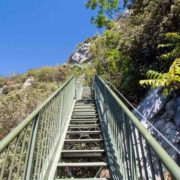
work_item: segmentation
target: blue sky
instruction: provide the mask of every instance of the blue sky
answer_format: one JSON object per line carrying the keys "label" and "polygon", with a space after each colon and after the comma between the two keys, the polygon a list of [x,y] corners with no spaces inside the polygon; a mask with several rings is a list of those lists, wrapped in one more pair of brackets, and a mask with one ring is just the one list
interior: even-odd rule
{"label": "blue sky", "polygon": [[47,65],[55,65],[64,63],[68,57],[75,49],[77,44],[89,37],[97,33],[98,31],[96,27],[90,23],[90,18],[94,13],[84,7],[85,0],[0,0],[0,75],[9,75],[16,72],[22,73],[28,70],[26,69],[39,67]]}

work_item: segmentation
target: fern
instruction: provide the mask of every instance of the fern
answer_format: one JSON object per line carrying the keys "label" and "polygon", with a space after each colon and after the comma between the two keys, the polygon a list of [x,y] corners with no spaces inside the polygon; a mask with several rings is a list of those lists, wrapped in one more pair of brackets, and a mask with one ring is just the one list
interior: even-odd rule
{"label": "fern", "polygon": [[154,87],[165,87],[165,90],[169,89],[171,91],[180,88],[180,58],[176,58],[178,59],[175,59],[168,72],[166,73],[160,73],[155,71],[149,70],[147,73],[148,77],[152,79],[145,80],[141,80],[140,82],[140,85],[142,85]]}
{"label": "fern", "polygon": [[169,48],[170,50],[170,51],[161,55],[161,58],[165,60],[176,58],[180,56],[180,33],[176,32],[172,32],[170,33],[166,33],[165,36],[165,40],[169,43],[164,44],[160,44],[159,43],[158,48]]}
{"label": "fern", "polygon": [[159,86],[162,87],[166,88],[164,90],[165,93],[168,93],[168,91],[172,91],[176,89],[180,88],[180,58],[177,58],[178,57],[180,56],[180,33],[174,32],[170,32],[172,33],[167,33],[165,34],[165,38],[168,43],[164,44],[160,44],[159,43],[158,48],[167,48],[171,51],[165,53],[161,55],[161,58],[167,60],[174,58],[176,58],[170,67],[168,72],[166,73],[161,73],[156,71],[150,70],[148,71],[146,75],[149,79],[145,80],[141,80],[139,81],[140,85],[144,86],[159,87]]}
{"label": "fern", "polygon": [[161,78],[162,74],[156,71],[150,70],[149,70],[146,75],[148,78],[153,79]]}

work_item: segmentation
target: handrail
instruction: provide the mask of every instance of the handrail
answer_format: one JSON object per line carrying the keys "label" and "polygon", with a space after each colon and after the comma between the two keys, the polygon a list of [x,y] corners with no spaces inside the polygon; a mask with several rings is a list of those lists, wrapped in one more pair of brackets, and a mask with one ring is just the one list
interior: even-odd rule
{"label": "handrail", "polygon": [[59,88],[46,100],[38,107],[26,118],[11,132],[3,139],[0,142],[0,154],[4,149],[5,148],[6,148],[9,143],[14,140],[15,137],[20,133],[22,129],[28,125],[45,106],[60,92],[72,79],[74,77],[72,76]]}
{"label": "handrail", "polygon": [[55,148],[62,137],[64,126],[67,120],[70,110],[72,109],[73,103],[78,95],[78,92],[76,92],[77,84],[74,76],[72,76],[54,93],[43,103],[34,111],[23,121],[10,133],[0,142],[0,179],[23,179],[27,180],[32,179],[36,180],[44,179],[44,175],[54,155]]}
{"label": "handrail", "polygon": [[175,179],[180,179],[180,168],[154,138],[135,116],[116,95],[102,78],[96,75],[94,82],[95,94],[98,106],[101,112],[101,114],[113,145],[113,146],[119,167],[120,167],[119,172],[123,175],[124,179],[155,179],[160,176],[160,179],[164,179],[164,175],[167,170]]}

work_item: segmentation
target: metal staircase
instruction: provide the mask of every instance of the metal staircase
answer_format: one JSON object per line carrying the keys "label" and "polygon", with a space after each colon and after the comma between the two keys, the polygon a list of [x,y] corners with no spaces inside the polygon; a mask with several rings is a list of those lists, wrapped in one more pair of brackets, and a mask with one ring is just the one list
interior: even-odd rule
{"label": "metal staircase", "polygon": [[51,96],[34,111],[0,142],[0,180],[31,180],[76,179],[74,180],[87,179],[94,180],[99,179],[103,180],[107,179],[118,180],[162,180],[173,179],[180,180],[180,168],[135,116],[118,97],[101,77],[96,76],[91,89],[82,86],[82,79],[71,77]]}
{"label": "metal staircase", "polygon": [[104,146],[103,143],[101,128],[99,123],[99,119],[96,107],[95,100],[93,99],[84,99],[76,101],[70,122],[64,143],[63,149],[61,153],[61,157],[57,167],[57,171],[56,176],[58,178],[78,178],[107,179],[105,178],[100,178],[101,172],[105,169],[107,169],[107,165]]}

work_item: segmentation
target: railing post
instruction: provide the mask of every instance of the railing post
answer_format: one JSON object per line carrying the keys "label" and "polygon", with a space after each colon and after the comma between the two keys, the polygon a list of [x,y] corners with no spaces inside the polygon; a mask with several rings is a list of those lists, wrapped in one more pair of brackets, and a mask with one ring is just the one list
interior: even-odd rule
{"label": "railing post", "polygon": [[30,180],[32,175],[32,168],[34,160],[33,157],[34,159],[34,155],[36,143],[38,130],[39,124],[39,116],[38,114],[36,118],[35,116],[34,122],[33,120],[31,135],[28,147],[28,150],[26,158],[25,168],[24,173],[24,178],[22,179],[26,180]]}

